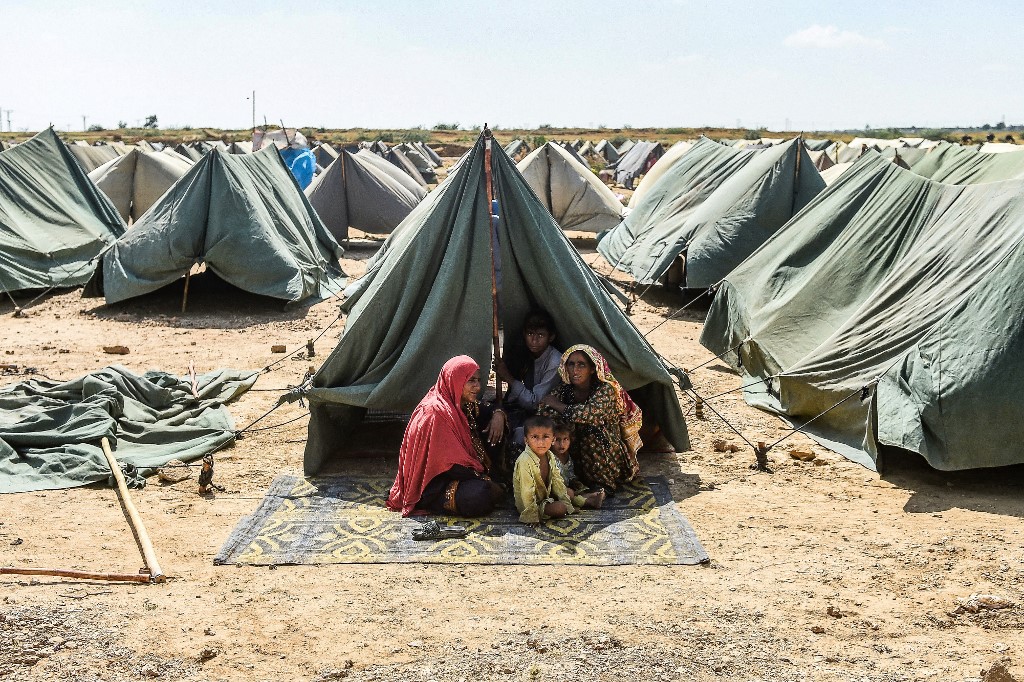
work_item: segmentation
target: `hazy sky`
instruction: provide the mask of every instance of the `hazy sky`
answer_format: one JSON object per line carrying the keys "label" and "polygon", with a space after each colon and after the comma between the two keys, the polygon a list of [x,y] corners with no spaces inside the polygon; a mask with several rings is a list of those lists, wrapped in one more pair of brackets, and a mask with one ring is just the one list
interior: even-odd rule
{"label": "hazy sky", "polygon": [[450,122],[512,126],[742,126],[797,130],[900,126],[945,126],[1024,121],[1024,4],[1018,0],[943,1],[747,2],[680,0],[601,1],[591,0],[434,1],[293,2],[261,0],[205,2],[6,0],[0,15],[0,109],[10,109],[14,130],[37,130],[52,123],[61,130],[82,130],[82,119],[113,128],[119,120],[135,125],[155,113],[162,127],[185,125],[242,128],[251,125],[250,92],[255,89],[258,118],[293,126],[404,127]]}

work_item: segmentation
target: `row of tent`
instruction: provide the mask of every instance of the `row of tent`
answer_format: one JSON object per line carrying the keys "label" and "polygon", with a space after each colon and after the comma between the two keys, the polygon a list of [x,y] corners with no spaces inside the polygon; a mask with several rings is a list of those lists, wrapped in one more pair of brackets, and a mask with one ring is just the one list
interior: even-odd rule
{"label": "row of tent", "polygon": [[644,178],[622,223],[601,237],[598,249],[613,266],[630,274],[639,284],[664,280],[673,265],[681,266],[680,284],[715,293],[700,342],[740,372],[747,402],[789,419],[825,445],[874,470],[894,448],[917,453],[936,469],[953,470],[1024,463],[1019,450],[1004,446],[1024,436],[1024,402],[1017,395],[1015,380],[1024,377],[1024,331],[1019,324],[1024,298],[1024,153],[993,153],[951,144],[889,146],[880,152],[868,144],[840,175],[827,184],[799,139],[738,148],[703,139],[679,152],[672,150]]}
{"label": "row of tent", "polygon": [[[337,436],[371,409],[406,409],[418,400],[437,368],[422,359],[451,352],[453,343],[488,366],[490,245],[497,245],[506,330],[530,307],[544,304],[566,323],[559,337],[601,346],[673,444],[685,442],[685,426],[671,391],[670,368],[645,345],[558,227],[584,216],[600,216],[610,227],[597,246],[606,259],[643,282],[654,282],[682,262],[682,284],[717,291],[701,341],[743,373],[747,400],[799,423],[816,416],[809,433],[870,468],[889,447],[918,452],[937,468],[958,469],[1020,462],[1020,456],[1000,443],[1013,442],[1024,404],[1011,396],[1023,339],[1018,327],[1024,235],[1024,162],[1016,154],[987,154],[953,145],[865,152],[833,183],[827,186],[800,139],[745,150],[705,140],[671,149],[645,173],[630,209],[592,200],[604,186],[560,144],[546,145],[517,169],[503,152],[493,153],[498,219],[492,236],[482,173],[483,136],[442,183],[404,218],[368,265],[367,275],[348,289],[346,334],[317,377],[306,469],[315,471],[336,447]],[[51,129],[0,156],[0,253],[7,260],[0,283],[11,292],[11,277],[37,288],[70,281],[71,269],[103,256],[95,284],[113,301],[153,290],[181,277],[200,257],[223,278],[247,290],[289,300],[333,294],[343,283],[337,241],[293,179],[275,147],[243,156],[212,151],[191,167],[128,232],[109,199],[96,189]],[[339,155],[317,182],[363,182],[361,174],[394,166],[369,149]],[[554,301],[549,291],[575,291],[575,297]],[[988,435],[982,445],[972,438],[981,429]],[[87,266],[77,284],[93,275]]]}

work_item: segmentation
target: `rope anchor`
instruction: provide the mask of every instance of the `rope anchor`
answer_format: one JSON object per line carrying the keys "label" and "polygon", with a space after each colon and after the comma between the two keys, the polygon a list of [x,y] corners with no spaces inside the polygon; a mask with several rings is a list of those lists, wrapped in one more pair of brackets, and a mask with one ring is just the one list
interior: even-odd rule
{"label": "rope anchor", "polygon": [[769,447],[763,442],[759,441],[754,449],[754,453],[756,459],[755,463],[751,464],[750,468],[757,471],[771,474],[775,472],[768,466],[768,455]]}

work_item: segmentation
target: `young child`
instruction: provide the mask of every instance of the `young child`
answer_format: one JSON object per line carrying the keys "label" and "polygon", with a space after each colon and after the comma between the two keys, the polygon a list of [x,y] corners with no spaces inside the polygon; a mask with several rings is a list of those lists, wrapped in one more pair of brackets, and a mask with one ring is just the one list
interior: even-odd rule
{"label": "young child", "polygon": [[587,486],[578,479],[574,469],[574,465],[569,453],[573,431],[571,423],[556,422],[553,430],[554,438],[551,449],[555,456],[555,461],[563,480],[566,484],[568,496],[572,499],[582,498],[585,507],[594,508],[600,508],[605,498],[605,492],[603,488],[596,491],[587,492]]}
{"label": "young child", "polygon": [[554,423],[550,418],[536,415],[526,418],[524,425],[526,447],[515,463],[513,478],[514,499],[522,522],[534,524],[550,518],[558,518],[577,512],[577,501],[581,507],[585,501],[582,497],[574,500],[569,496],[559,470],[556,457],[550,449],[554,438]]}

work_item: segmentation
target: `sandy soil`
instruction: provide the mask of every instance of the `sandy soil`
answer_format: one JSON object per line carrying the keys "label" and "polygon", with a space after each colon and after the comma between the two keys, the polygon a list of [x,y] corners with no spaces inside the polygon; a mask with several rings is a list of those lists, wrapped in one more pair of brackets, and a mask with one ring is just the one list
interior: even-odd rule
{"label": "sandy soil", "polygon": [[[707,567],[581,567],[366,565],[264,568],[212,566],[212,558],[239,519],[252,511],[277,473],[301,468],[305,420],[250,435],[218,457],[217,479],[227,492],[200,497],[192,480],[132,492],[171,581],[164,585],[142,586],[0,577],[0,677],[16,680],[476,680],[480,679],[707,680],[969,680],[999,661],[1024,679],[1024,554],[1020,471],[941,474],[912,461],[895,463],[884,479],[798,436],[786,443],[815,453],[814,462],[792,460],[785,450],[772,452],[774,475],[751,472],[752,452],[716,417],[698,420],[688,415],[693,451],[643,460],[646,471],[670,477],[675,498],[714,560]],[[23,318],[12,318],[10,303],[0,307],[0,361],[36,368],[50,377],[70,378],[117,361],[136,371],[262,367],[273,361],[272,343],[297,349],[338,315],[334,301],[293,311],[195,277],[185,314],[180,313],[181,286],[111,308],[70,291],[46,297]],[[133,572],[142,564],[112,489],[89,488],[0,496],[0,564]],[[343,326],[337,323],[317,344],[317,357],[281,361],[231,408],[240,426],[266,411],[284,389],[332,348]],[[655,347],[679,366],[693,367],[711,358],[698,343],[702,312],[681,313],[650,336]],[[735,392],[713,404],[751,440],[772,440],[787,425],[744,404]],[[676,295],[652,293],[634,307],[633,318],[641,330],[651,329],[683,301]],[[739,379],[718,361],[693,373],[696,388],[706,396],[737,387]],[[1016,603],[1007,609],[956,612],[957,600],[976,593],[999,595]],[[374,245],[354,243],[343,264],[351,276],[360,275]],[[394,457],[344,463],[360,473],[394,473]],[[287,405],[265,420],[273,425],[303,414],[298,405]],[[130,346],[128,356],[105,356],[100,347],[116,343]],[[742,445],[736,453],[715,451],[716,438]],[[586,260],[596,261],[592,242],[581,242]]]}

